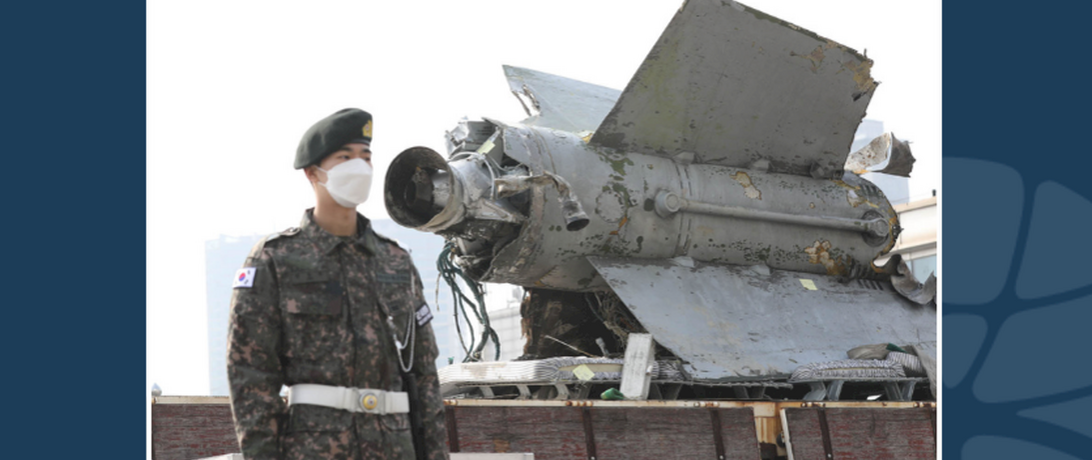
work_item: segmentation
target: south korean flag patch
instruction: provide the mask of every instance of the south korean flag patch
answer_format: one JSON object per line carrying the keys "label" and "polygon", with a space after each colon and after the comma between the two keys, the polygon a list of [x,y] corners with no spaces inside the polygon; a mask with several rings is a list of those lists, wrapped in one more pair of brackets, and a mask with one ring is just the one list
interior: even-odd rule
{"label": "south korean flag patch", "polygon": [[231,288],[251,288],[253,285],[256,267],[245,267],[236,271]]}
{"label": "south korean flag patch", "polygon": [[423,326],[428,323],[434,318],[427,303],[424,303],[416,312],[415,316],[416,318],[417,326],[419,327]]}

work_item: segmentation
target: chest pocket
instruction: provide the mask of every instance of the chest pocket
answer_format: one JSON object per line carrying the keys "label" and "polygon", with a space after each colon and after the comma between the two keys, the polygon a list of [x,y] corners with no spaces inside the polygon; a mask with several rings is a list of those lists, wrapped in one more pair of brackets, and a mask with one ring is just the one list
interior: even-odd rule
{"label": "chest pocket", "polygon": [[413,313],[414,287],[410,269],[397,269],[377,270],[375,276],[379,301],[383,306],[386,312],[394,317],[397,324],[403,324],[407,314]]}
{"label": "chest pocket", "polygon": [[304,272],[285,275],[282,281],[281,305],[284,311],[289,314],[340,316],[342,312],[344,300],[344,292],[340,282],[336,277],[325,273]]}
{"label": "chest pocket", "polygon": [[[312,383],[320,383],[338,373],[323,363],[344,359],[347,363],[349,332],[344,320],[345,298],[343,286],[334,274],[316,272],[298,271],[281,277],[280,305],[283,312],[286,355],[290,358],[297,358],[300,366],[314,368],[302,373],[309,375],[300,376]],[[310,375],[316,373],[323,375]]]}

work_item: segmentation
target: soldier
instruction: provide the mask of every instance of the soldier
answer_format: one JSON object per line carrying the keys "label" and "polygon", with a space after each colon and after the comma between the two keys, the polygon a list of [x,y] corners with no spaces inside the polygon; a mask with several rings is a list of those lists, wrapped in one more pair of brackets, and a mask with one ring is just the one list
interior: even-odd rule
{"label": "soldier", "polygon": [[[233,282],[227,363],[235,430],[246,459],[446,459],[444,417],[435,365],[438,350],[429,322],[432,317],[423,295],[422,283],[408,253],[394,242],[375,233],[355,208],[367,199],[371,180],[371,115],[358,109],[344,109],[318,122],[305,133],[298,147],[294,167],[303,169],[315,192],[316,206],[305,211],[300,227],[272,235],[255,245]],[[289,387],[287,402],[278,395],[283,384]]]}

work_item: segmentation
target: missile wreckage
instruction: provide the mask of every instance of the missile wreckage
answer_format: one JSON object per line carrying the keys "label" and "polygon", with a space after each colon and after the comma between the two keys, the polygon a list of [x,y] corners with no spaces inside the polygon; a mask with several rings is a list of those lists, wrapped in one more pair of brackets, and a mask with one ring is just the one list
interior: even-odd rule
{"label": "missile wreckage", "polygon": [[[650,334],[655,344],[651,380],[668,386],[652,391],[666,399],[722,392],[745,398],[763,397],[767,390],[811,400],[838,399],[842,381],[871,383],[885,387],[889,399],[910,400],[923,377],[887,360],[846,361],[848,351],[870,343],[912,346],[907,356],[928,362],[936,343],[935,278],[919,284],[896,255],[881,264],[901,231],[899,217],[881,189],[859,175],[867,171],[908,176],[913,162],[908,144],[887,133],[852,154],[849,149],[878,83],[869,75],[874,62],[854,50],[738,3],[690,0],[679,10],[626,87],[620,91],[524,68],[503,67],[510,87],[530,117],[518,123],[464,120],[446,135],[447,155],[422,147],[409,148],[395,158],[386,175],[384,198],[389,215],[401,225],[443,236],[451,246],[451,261],[476,282],[522,285],[527,293],[521,311],[527,343],[522,360],[506,363],[463,363],[440,370],[446,395],[495,396],[490,381],[544,382],[549,397],[562,399],[586,396],[555,384],[560,381],[618,383],[624,364],[622,356],[635,334]],[[572,373],[582,363],[597,369],[590,379]],[[575,348],[602,356],[573,358]],[[531,397],[522,386],[517,397]]]}

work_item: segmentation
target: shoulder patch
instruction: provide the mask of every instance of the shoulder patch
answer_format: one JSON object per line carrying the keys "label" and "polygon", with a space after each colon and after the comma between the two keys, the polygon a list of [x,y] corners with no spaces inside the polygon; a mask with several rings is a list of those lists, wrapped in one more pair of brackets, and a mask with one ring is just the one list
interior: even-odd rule
{"label": "shoulder patch", "polygon": [[283,237],[291,237],[296,235],[300,232],[300,228],[296,227],[292,227],[278,233],[272,234],[266,237],[265,241],[268,242]]}
{"label": "shoulder patch", "polygon": [[232,288],[249,288],[253,287],[254,278],[256,273],[256,267],[245,267],[236,271],[233,279]]}
{"label": "shoulder patch", "polygon": [[423,326],[428,323],[432,320],[433,316],[429,307],[427,303],[423,303],[418,309],[415,314],[417,325],[419,327]]}
{"label": "shoulder patch", "polygon": [[260,242],[256,248],[255,255],[261,252],[265,244],[271,242],[280,238],[292,237],[300,233],[300,228],[296,227],[292,227],[281,232],[268,235]]}

